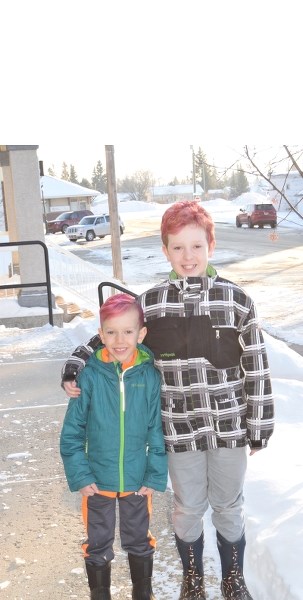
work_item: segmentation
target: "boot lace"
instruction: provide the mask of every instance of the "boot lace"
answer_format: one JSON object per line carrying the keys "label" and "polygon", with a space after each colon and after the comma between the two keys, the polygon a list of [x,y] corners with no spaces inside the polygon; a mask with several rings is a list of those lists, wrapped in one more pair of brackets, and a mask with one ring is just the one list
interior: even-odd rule
{"label": "boot lace", "polygon": [[238,562],[238,553],[236,547],[233,550],[233,565],[228,574],[222,581],[221,586],[221,591],[223,596],[225,600],[253,600],[246,586],[245,580],[243,575],[239,567]]}
{"label": "boot lace", "polygon": [[189,557],[189,566],[187,571],[183,578],[179,600],[206,600],[204,584],[204,577],[200,575],[195,564],[193,550],[194,549],[190,548]]}

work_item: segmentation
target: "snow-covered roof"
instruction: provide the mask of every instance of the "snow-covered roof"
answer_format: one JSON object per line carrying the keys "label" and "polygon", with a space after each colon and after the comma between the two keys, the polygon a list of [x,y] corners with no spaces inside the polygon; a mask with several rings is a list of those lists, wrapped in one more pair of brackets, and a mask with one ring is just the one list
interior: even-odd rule
{"label": "snow-covered roof", "polygon": [[44,176],[46,175],[40,177],[41,191],[41,197],[42,195],[42,190],[44,199],[62,198],[75,197],[95,197],[100,195],[98,191],[76,184],[51,176]]}
{"label": "snow-covered roof", "polygon": [[283,177],[283,178],[294,179],[302,179],[302,178],[301,174],[297,171],[296,170],[294,171],[283,171],[279,173],[277,172],[272,173],[271,175],[271,179],[275,179]]}

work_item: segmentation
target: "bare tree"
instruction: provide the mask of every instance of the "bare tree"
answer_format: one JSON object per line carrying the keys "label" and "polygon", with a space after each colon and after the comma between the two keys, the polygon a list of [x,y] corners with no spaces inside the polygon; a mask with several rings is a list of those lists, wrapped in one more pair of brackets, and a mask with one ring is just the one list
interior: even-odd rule
{"label": "bare tree", "polygon": [[131,176],[127,177],[123,180],[118,180],[117,185],[119,191],[128,193],[131,200],[136,200],[145,201],[147,200],[149,188],[153,186],[154,182],[152,174],[148,171],[141,170],[136,172]]}
{"label": "bare tree", "polygon": [[273,161],[269,164],[268,173],[264,174],[264,168],[261,168],[257,163],[256,152],[253,157],[251,152],[246,144],[244,148],[245,155],[249,162],[253,167],[255,172],[267,182],[271,188],[277,192],[285,201],[289,208],[303,220],[303,216],[297,209],[298,204],[302,201],[302,196],[296,205],[294,205],[285,194],[286,184],[290,171],[296,170],[302,178],[302,190],[303,188],[303,171],[299,166],[298,161],[295,157],[296,153],[300,159],[303,152],[302,148],[295,152],[290,150],[288,145],[283,145],[286,156],[282,160],[285,164],[285,159],[288,158],[291,164],[286,170],[284,181],[281,190],[271,179],[273,172]]}

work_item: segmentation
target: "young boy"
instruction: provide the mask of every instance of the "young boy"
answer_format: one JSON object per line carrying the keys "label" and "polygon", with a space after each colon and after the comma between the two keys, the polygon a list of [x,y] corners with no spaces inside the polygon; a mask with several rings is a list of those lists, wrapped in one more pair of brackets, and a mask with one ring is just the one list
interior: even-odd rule
{"label": "young boy", "polygon": [[[262,333],[258,325],[255,307],[251,298],[236,284],[220,277],[208,261],[215,248],[214,224],[210,216],[199,203],[192,201],[173,204],[163,215],[161,227],[163,250],[173,269],[168,280],[143,293],[139,298],[148,328],[146,343],[154,354],[156,366],[162,374],[161,396],[163,429],[168,458],[169,472],[174,493],[173,522],[177,547],[183,564],[183,579],[179,600],[192,599],[205,600],[205,592],[202,557],[204,544],[203,517],[210,503],[212,509],[212,520],[215,527],[222,570],[221,593],[226,600],[252,600],[243,576],[245,537],[243,486],[247,464],[247,444],[251,455],[265,447],[273,431],[273,402],[268,364]],[[63,384],[67,392],[76,395],[79,391],[75,384],[64,382],[75,377],[77,370],[82,367],[93,347],[100,342],[94,337],[87,346],[78,348],[63,368]]]}
{"label": "young boy", "polygon": [[100,309],[100,326],[99,333],[103,345],[90,357],[85,368],[79,375],[80,396],[75,399],[71,398],[68,407],[61,432],[60,449],[69,488],[82,494],[82,512],[87,531],[87,540],[83,545],[87,573],[92,600],[111,600],[110,585],[111,562],[114,557],[113,546],[115,531],[116,499],[119,504],[121,545],[127,551],[133,587],[132,600],[154,600],[151,583],[155,541],[149,531],[153,490],[165,491],[167,483],[167,464],[161,420],[160,391],[160,375],[153,365],[153,355],[141,343],[146,333],[142,308],[133,297],[126,294],[119,294],[109,298]]}

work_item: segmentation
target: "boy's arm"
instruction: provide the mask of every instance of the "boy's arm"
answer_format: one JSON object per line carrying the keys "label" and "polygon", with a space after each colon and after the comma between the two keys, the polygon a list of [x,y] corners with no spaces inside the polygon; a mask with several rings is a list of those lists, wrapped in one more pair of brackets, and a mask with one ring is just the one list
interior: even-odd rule
{"label": "boy's arm", "polygon": [[245,381],[244,386],[247,404],[247,433],[250,446],[254,451],[266,447],[269,439],[273,432],[274,426],[274,405],[268,360],[263,335],[259,325],[254,304],[252,304],[250,311],[245,320],[239,339],[243,349],[243,353],[241,359],[241,365],[244,372]]}
{"label": "boy's arm", "polygon": [[90,385],[86,377],[84,382],[81,380],[82,389],[81,396],[76,399],[70,399],[64,420],[60,436],[60,452],[64,467],[66,478],[71,491],[78,491],[95,483],[95,477],[91,470],[87,459],[86,450],[86,427],[90,402]]}
{"label": "boy's arm", "polygon": [[155,369],[155,375],[153,388],[150,392],[150,396],[148,404],[149,408],[148,452],[147,457],[147,465],[142,487],[150,488],[157,491],[165,491],[167,486],[168,469],[167,462],[167,457],[165,449],[161,413],[160,386],[160,378],[159,374]]}
{"label": "boy's arm", "polygon": [[101,343],[100,336],[97,334],[89,340],[87,344],[78,346],[64,364],[61,371],[61,387],[65,388],[64,387],[64,382],[74,382],[85,365],[88,359],[95,351],[99,347]]}

